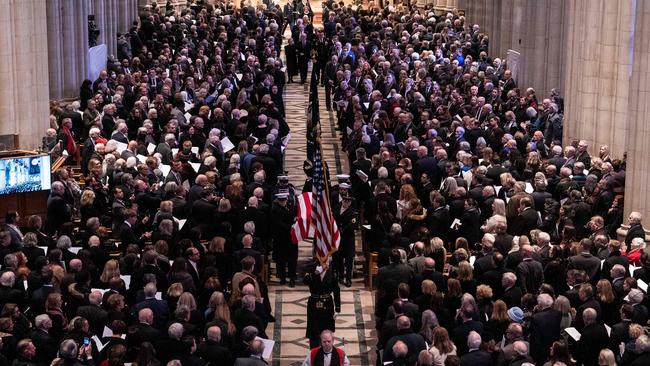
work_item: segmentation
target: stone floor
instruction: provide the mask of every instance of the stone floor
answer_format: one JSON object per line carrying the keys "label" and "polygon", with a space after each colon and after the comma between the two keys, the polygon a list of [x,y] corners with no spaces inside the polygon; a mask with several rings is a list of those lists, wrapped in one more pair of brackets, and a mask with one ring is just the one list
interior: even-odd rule
{"label": "stone floor", "polygon": [[[306,319],[306,304],[309,293],[307,287],[302,284],[302,266],[312,255],[312,242],[300,242],[299,247],[299,277],[298,284],[294,289],[279,285],[273,265],[269,287],[269,297],[276,319],[276,323],[270,323],[266,333],[276,342],[269,363],[274,366],[283,365],[301,365],[309,351],[308,341],[305,337]],[[355,267],[356,272],[352,287],[341,287],[341,298],[342,302],[341,313],[337,316],[335,338],[339,347],[343,347],[350,360],[352,365],[374,365],[376,337],[373,318],[374,304],[372,293],[364,285],[365,276],[362,262],[360,259]],[[285,153],[285,168],[288,172],[291,181],[299,190],[302,186],[305,178],[302,168],[303,162],[306,157],[306,141],[305,126],[308,102],[308,84],[293,83],[286,86],[285,102],[287,121],[291,129],[291,138]],[[337,173],[348,172],[348,164],[344,154],[340,149],[340,141],[335,126],[335,117],[324,108],[324,88],[319,89],[320,111],[322,130],[322,142],[324,159],[328,162],[331,177],[334,181]],[[357,258],[363,258],[359,241],[357,241]]]}

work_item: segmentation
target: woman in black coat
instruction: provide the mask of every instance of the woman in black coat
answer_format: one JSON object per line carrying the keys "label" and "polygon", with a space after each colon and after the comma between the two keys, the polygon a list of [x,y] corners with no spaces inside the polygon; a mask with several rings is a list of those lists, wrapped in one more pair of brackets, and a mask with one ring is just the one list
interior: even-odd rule
{"label": "woman in black coat", "polygon": [[288,83],[293,83],[293,77],[298,75],[298,64],[296,48],[294,42],[293,38],[289,38],[288,43],[285,47],[286,64],[286,68],[288,80],[287,84]]}

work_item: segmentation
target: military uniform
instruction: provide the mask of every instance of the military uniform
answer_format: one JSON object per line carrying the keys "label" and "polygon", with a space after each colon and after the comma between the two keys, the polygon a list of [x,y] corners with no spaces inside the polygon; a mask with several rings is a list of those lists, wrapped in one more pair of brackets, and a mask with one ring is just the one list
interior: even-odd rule
{"label": "military uniform", "polygon": [[349,287],[351,283],[355,253],[355,231],[358,227],[358,212],[352,206],[352,198],[349,196],[344,196],[342,200],[351,202],[347,209],[343,209],[343,202],[339,205],[334,207],[333,214],[340,233],[340,242],[338,250],[333,255],[333,267],[341,284],[345,279],[345,284]]}
{"label": "military uniform", "polygon": [[310,341],[310,347],[314,347],[320,344],[320,333],[324,330],[328,329],[334,332],[335,328],[334,311],[340,312],[340,289],[336,278],[333,272],[329,269],[320,274],[315,271],[308,272],[304,278],[305,285],[309,286],[310,294],[307,306],[307,321],[306,336]]}
{"label": "military uniform", "polygon": [[275,201],[271,210],[271,235],[273,239],[273,256],[276,262],[277,268],[277,277],[281,279],[281,284],[285,284],[286,278],[289,277],[290,287],[295,286],[297,261],[298,255],[298,246],[292,243],[291,236],[291,228],[295,215],[294,208],[289,206],[288,199],[288,193],[277,193]]}

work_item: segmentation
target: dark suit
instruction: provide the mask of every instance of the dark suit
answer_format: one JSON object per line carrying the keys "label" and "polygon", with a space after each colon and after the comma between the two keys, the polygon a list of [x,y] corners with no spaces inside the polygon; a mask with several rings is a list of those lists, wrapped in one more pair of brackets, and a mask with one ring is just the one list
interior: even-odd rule
{"label": "dark suit", "polygon": [[458,355],[464,355],[468,350],[467,342],[467,338],[471,331],[475,331],[480,334],[483,330],[483,325],[480,321],[472,320],[468,320],[460,325],[453,329],[452,334],[452,340],[457,347],[457,351]]}
{"label": "dark suit", "polygon": [[541,263],[529,258],[522,261],[516,268],[516,273],[518,280],[523,292],[527,293],[536,294],[540,287],[544,281],[544,271]]}
{"label": "dark suit", "polygon": [[638,237],[641,238],[645,240],[645,233],[644,229],[641,224],[635,224],[630,226],[627,233],[625,238],[625,242],[628,246],[629,247],[630,246],[633,239]]}
{"label": "dark suit", "polygon": [[470,352],[460,357],[460,366],[488,366],[492,365],[492,358],[489,353],[486,352],[479,349]]}
{"label": "dark suit", "polygon": [[169,308],[165,300],[158,300],[154,298],[148,298],[134,305],[132,309],[132,313],[135,319],[140,309],[148,308],[151,309],[154,315],[154,327],[161,331],[168,331],[165,328],[167,321],[169,318]]}
{"label": "dark suit", "polygon": [[584,270],[590,278],[590,282],[594,283],[594,284],[598,281],[600,273],[601,265],[600,259],[587,252],[583,252],[577,255],[569,257],[567,269],[575,269]]}
{"label": "dark suit", "polygon": [[47,204],[47,221],[46,225],[48,234],[54,234],[62,225],[64,223],[71,221],[71,214],[66,202],[63,197],[51,193],[48,199]]}
{"label": "dark suit", "polygon": [[549,350],[552,343],[560,338],[560,323],[562,319],[562,314],[558,311],[551,308],[547,308],[533,315],[530,327],[530,353],[537,363],[541,364],[546,361],[549,354]]}
{"label": "dark suit", "polygon": [[261,359],[256,358],[252,356],[251,357],[243,358],[237,358],[235,361],[234,365],[237,366],[266,366],[269,364],[268,363]]}
{"label": "dark suit", "polygon": [[598,357],[601,349],[607,348],[609,341],[607,330],[602,324],[595,323],[587,326],[581,331],[581,337],[578,342],[577,349],[575,356],[579,364],[581,363],[586,366],[593,366],[598,365]]}
{"label": "dark suit", "polygon": [[508,308],[515,307],[519,307],[521,304],[521,298],[523,295],[522,289],[518,286],[514,286],[505,290],[503,297],[503,301],[507,304]]}
{"label": "dark suit", "polygon": [[0,309],[2,309],[6,303],[13,303],[18,304],[19,308],[24,311],[25,309],[25,304],[26,300],[24,291],[19,290],[15,289],[5,286],[0,286]]}
{"label": "dark suit", "polygon": [[34,360],[43,364],[51,362],[56,357],[58,349],[58,345],[55,339],[52,338],[49,333],[41,329],[37,329],[32,332],[30,336],[34,345],[37,349],[36,356]]}
{"label": "dark suit", "polygon": [[519,236],[523,235],[530,236],[530,231],[536,228],[539,220],[539,214],[535,209],[531,208],[526,208],[512,221],[510,234]]}
{"label": "dark suit", "polygon": [[126,338],[128,344],[133,347],[138,347],[144,342],[151,342],[153,345],[160,337],[160,332],[155,328],[145,323],[140,323],[128,329],[127,340]]}
{"label": "dark suit", "polygon": [[198,345],[196,353],[197,355],[206,361],[211,365],[220,365],[229,366],[233,365],[233,361],[231,351],[219,343],[210,340],[206,340],[206,341]]}
{"label": "dark suit", "polygon": [[303,42],[299,40],[296,44],[299,72],[301,80],[301,84],[305,82],[307,74],[308,63],[310,59],[311,47],[312,49],[311,43],[308,41]]}
{"label": "dark suit", "polygon": [[91,332],[95,334],[102,334],[105,324],[107,320],[108,314],[105,310],[100,307],[96,305],[89,305],[85,306],[80,306],[77,310],[77,315],[83,317],[88,320],[90,327]]}

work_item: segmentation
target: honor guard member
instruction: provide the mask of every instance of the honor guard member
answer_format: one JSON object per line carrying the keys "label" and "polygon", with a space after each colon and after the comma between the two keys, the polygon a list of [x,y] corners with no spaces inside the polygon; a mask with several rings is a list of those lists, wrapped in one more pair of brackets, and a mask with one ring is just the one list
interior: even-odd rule
{"label": "honor guard member", "polygon": [[350,181],[350,176],[346,174],[340,174],[336,176],[339,184],[331,187],[330,194],[330,201],[331,207],[339,206],[342,200],[342,197],[350,194],[352,187]]}
{"label": "honor guard member", "polygon": [[305,160],[303,164],[303,170],[305,174],[307,177],[303,186],[302,190],[303,194],[305,192],[312,192],[313,185],[312,181],[313,171],[313,163],[309,160]]}
{"label": "honor guard member", "polygon": [[298,245],[292,243],[291,236],[291,229],[295,215],[294,209],[288,205],[289,193],[277,193],[271,209],[271,224],[273,228],[270,233],[273,239],[273,255],[277,265],[277,276],[280,280],[281,285],[286,284],[287,276],[289,279],[289,287],[294,287],[297,276],[296,271],[298,255]]}
{"label": "honor guard member", "polygon": [[320,335],[323,330],[328,330],[335,331],[335,327],[334,312],[339,313],[341,305],[340,296],[340,289],[334,273],[330,270],[327,262],[320,265],[316,259],[314,264],[308,268],[307,272],[304,277],[304,283],[309,287],[310,293],[307,306],[307,321],[306,336],[310,341],[310,348],[318,346],[320,341]]}
{"label": "honor guard member", "polygon": [[344,283],[346,287],[350,287],[353,271],[353,267],[355,255],[355,231],[358,227],[358,213],[353,206],[353,197],[348,194],[343,196],[339,206],[335,206],[333,211],[336,222],[340,231],[340,242],[338,250],[333,255],[333,266],[338,278],[339,283]]}
{"label": "honor guard member", "polygon": [[289,182],[289,177],[285,175],[281,175],[283,176],[278,176],[278,182],[276,186],[274,194],[276,199],[278,198],[278,194],[282,194],[287,193],[287,204],[290,209],[294,209],[296,202],[296,190],[294,186]]}

